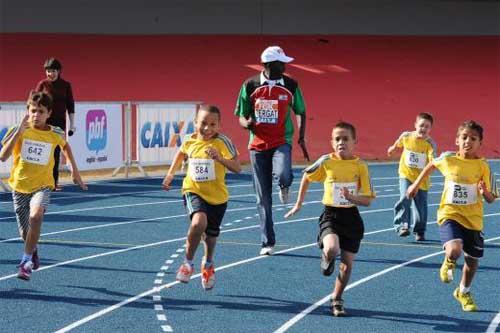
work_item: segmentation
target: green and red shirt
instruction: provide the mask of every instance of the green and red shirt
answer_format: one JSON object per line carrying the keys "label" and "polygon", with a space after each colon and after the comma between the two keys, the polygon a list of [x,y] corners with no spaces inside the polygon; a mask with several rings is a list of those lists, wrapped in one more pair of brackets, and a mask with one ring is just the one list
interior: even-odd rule
{"label": "green and red shirt", "polygon": [[290,114],[291,108],[297,116],[305,114],[305,105],[302,94],[297,82],[291,78],[284,75],[280,80],[270,80],[265,77],[263,73],[259,75],[255,75],[244,82],[239,95],[235,111],[235,115],[246,118],[251,117],[255,120],[255,127],[250,133],[249,149],[260,151],[271,149],[286,143],[292,144],[294,128]]}

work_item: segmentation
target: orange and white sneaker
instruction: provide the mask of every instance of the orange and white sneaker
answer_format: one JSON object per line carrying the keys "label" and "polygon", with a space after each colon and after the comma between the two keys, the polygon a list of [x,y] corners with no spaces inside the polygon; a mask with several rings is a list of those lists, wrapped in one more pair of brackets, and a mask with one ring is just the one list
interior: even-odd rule
{"label": "orange and white sneaker", "polygon": [[201,268],[202,273],[202,277],[201,281],[203,289],[207,290],[211,290],[214,287],[215,283],[215,268],[213,263],[208,266],[204,263],[202,263],[202,270]]}
{"label": "orange and white sneaker", "polygon": [[182,264],[181,264],[177,271],[176,278],[177,281],[184,283],[188,283],[194,271],[194,270],[193,266],[188,263],[184,263]]}

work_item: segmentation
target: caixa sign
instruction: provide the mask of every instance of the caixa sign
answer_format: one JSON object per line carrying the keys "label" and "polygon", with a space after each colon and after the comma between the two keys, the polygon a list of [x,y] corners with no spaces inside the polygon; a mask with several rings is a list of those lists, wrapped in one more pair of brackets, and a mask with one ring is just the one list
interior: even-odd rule
{"label": "caixa sign", "polygon": [[141,144],[144,148],[167,147],[178,147],[182,145],[181,137],[184,135],[189,134],[194,132],[194,125],[193,121],[186,122],[186,121],[169,121],[165,122],[145,122],[142,127],[140,133],[140,140]]}

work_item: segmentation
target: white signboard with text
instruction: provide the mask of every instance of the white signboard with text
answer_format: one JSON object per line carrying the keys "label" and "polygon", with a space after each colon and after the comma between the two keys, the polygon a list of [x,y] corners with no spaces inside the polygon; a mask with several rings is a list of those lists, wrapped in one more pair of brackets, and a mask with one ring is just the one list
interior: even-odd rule
{"label": "white signboard with text", "polygon": [[137,105],[137,157],[142,165],[151,165],[170,164],[175,154],[179,148],[185,135],[194,132],[194,118],[197,106],[197,103],[161,103],[155,104],[145,103]]}
{"label": "white signboard with text", "polygon": [[[0,150],[1,148],[1,142],[10,127],[15,125],[19,123],[26,112],[26,103],[0,103]],[[10,158],[5,162],[0,162],[0,177],[7,177],[10,173],[12,165],[12,158]]]}
{"label": "white signboard with text", "polygon": [[75,124],[76,130],[73,136],[67,138],[69,142],[79,170],[91,170],[109,168],[115,168],[121,165],[123,161],[123,149],[122,112],[122,104],[118,103],[77,103],[75,107]]}

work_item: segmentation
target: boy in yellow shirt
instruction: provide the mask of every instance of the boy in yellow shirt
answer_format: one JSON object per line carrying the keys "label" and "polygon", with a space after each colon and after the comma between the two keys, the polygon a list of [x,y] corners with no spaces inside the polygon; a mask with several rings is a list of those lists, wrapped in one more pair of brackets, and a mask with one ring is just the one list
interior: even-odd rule
{"label": "boy in yellow shirt", "polygon": [[169,191],[176,171],[180,169],[183,162],[187,158],[187,173],[183,180],[182,191],[184,202],[191,222],[187,236],[185,261],[180,266],[177,272],[176,279],[181,282],[188,283],[194,271],[193,259],[197,248],[202,238],[204,239],[205,253],[201,266],[202,278],[202,287],[207,290],[213,289],[215,282],[215,271],[213,260],[216,240],[220,232],[220,226],[226,209],[229,195],[225,182],[226,169],[236,173],[240,173],[241,169],[238,159],[238,152],[230,139],[219,132],[220,120],[220,110],[214,105],[203,105],[196,111],[195,122],[195,133],[186,136],[179,150],[175,156],[167,174],[163,181],[162,185],[165,190]]}
{"label": "boy in yellow shirt", "polygon": [[400,198],[394,208],[394,226],[400,237],[405,237],[410,235],[410,227],[413,221],[413,230],[416,241],[424,241],[427,222],[427,212],[428,208],[427,199],[427,195],[430,184],[429,177],[425,178],[413,200],[406,197],[406,191],[411,184],[418,176],[427,163],[435,157],[436,151],[436,145],[429,135],[433,122],[433,116],[427,113],[421,113],[417,115],[415,123],[415,131],[407,132],[403,132],[393,145],[389,147],[387,152],[390,157],[396,149],[403,149],[400,160],[398,174],[399,172]]}
{"label": "boy in yellow shirt", "polygon": [[285,218],[292,216],[301,209],[310,182],[324,182],[323,204],[325,205],[324,210],[319,219],[319,225],[318,244],[322,252],[320,267],[323,275],[330,276],[334,270],[335,257],[340,254],[341,263],[339,267],[339,272],[332,295],[331,304],[333,316],[345,316],[346,312],[343,305],[342,294],[349,281],[355,256],[359,249],[364,232],[364,224],[356,205],[368,206],[375,197],[375,193],[371,184],[367,165],[352,153],[356,143],[356,131],[353,125],[345,122],[338,122],[332,132],[332,153],[322,156],[313,164],[305,169],[301,182],[297,200],[293,208],[286,214]]}
{"label": "boy in yellow shirt", "polygon": [[483,255],[483,198],[490,204],[498,197],[498,192],[494,178],[486,161],[478,155],[483,138],[483,128],[474,121],[468,121],[459,126],[456,138],[457,152],[445,152],[438,158],[430,162],[409,188],[407,193],[408,197],[414,197],[422,181],[437,169],[445,176],[445,183],[438,212],[438,222],[440,226],[440,236],[445,252],[445,258],[440,269],[440,278],[443,283],[450,283],[453,279],[453,272],[455,268],[457,259],[464,253],[464,263],[460,285],[454,290],[453,295],[460,303],[464,311],[477,311],[477,307],[470,292],[471,284],[478,267],[479,260]]}
{"label": "boy in yellow shirt", "polygon": [[10,175],[9,184],[13,190],[13,202],[20,235],[25,243],[23,256],[19,265],[18,278],[27,280],[31,278],[32,270],[39,269],[40,261],[37,248],[44,214],[49,204],[51,191],[55,188],[53,173],[54,162],[54,151],[57,146],[61,146],[66,159],[70,162],[73,181],[79,185],[83,190],[87,189],[80,176],[70,146],[63,138],[64,133],[60,128],[48,125],[46,120],[50,117],[53,104],[52,98],[44,92],[31,92],[27,104],[28,112],[19,124],[10,128],[2,141],[3,146],[0,152],[0,161],[6,161],[12,154],[13,158],[13,164]]}

